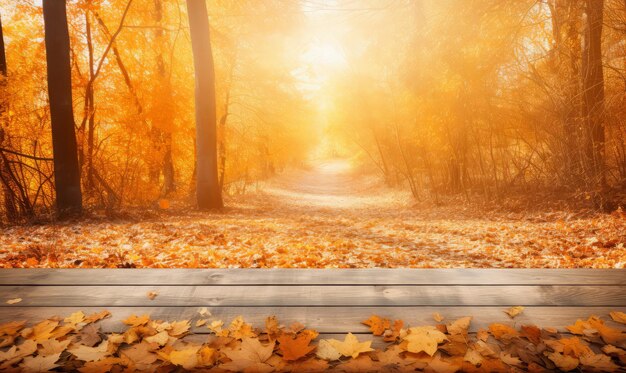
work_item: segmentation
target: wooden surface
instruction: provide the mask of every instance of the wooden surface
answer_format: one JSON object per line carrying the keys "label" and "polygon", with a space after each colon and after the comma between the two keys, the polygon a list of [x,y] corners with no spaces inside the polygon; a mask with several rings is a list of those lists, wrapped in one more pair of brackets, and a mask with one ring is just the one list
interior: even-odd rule
{"label": "wooden surface", "polygon": [[[104,332],[118,332],[124,327],[121,321],[132,314],[149,314],[155,319],[168,320],[199,319],[199,307],[208,307],[214,318],[228,322],[239,314],[256,326],[262,326],[267,315],[276,315],[283,324],[299,321],[323,334],[367,333],[367,327],[359,323],[373,314],[404,320],[407,325],[435,324],[431,314],[438,312],[449,321],[465,316],[474,316],[470,330],[475,331],[493,322],[503,322],[511,325],[530,324],[555,327],[562,330],[579,318],[597,315],[606,320],[610,310],[626,311],[626,270],[458,269],[449,270],[397,269],[328,270],[253,269],[203,270],[160,269],[152,270],[120,269],[66,270],[56,269],[0,269],[0,322],[23,319],[35,322],[54,315],[65,316],[77,310],[87,313],[108,309],[114,316],[101,324]],[[502,311],[514,305],[526,306],[523,314],[512,320]],[[8,305],[6,300],[22,297],[20,304]],[[145,294],[155,290],[159,295],[152,301]],[[206,334],[209,329],[193,327],[195,333]]]}

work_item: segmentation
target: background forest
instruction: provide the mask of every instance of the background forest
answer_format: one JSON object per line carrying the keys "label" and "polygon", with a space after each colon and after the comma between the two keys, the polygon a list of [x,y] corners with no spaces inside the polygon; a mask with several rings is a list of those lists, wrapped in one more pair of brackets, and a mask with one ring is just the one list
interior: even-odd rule
{"label": "background forest", "polygon": [[[253,186],[288,167],[303,166],[310,157],[348,156],[364,172],[376,172],[390,186],[410,190],[415,198],[437,201],[447,195],[490,198],[516,192],[552,191],[606,210],[615,210],[626,186],[626,2],[622,0],[489,0],[473,1],[451,0],[211,0],[207,2],[216,79],[218,178],[225,195],[243,194]],[[109,210],[191,200],[195,186],[194,64],[185,2],[174,0],[76,0],[67,2],[74,116],[84,206]],[[0,91],[0,218],[2,222],[22,222],[52,211],[55,200],[42,5],[29,0],[0,0],[1,26],[6,54]]]}

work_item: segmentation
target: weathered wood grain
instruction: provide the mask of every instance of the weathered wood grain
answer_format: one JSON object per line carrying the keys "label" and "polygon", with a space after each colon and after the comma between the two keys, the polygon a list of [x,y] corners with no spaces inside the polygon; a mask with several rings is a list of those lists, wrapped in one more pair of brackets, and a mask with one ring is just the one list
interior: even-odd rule
{"label": "weathered wood grain", "polygon": [[614,269],[605,270],[591,269],[0,269],[0,285],[190,285],[314,285],[318,284],[349,285],[493,285],[626,285],[626,270]]}
{"label": "weathered wood grain", "polygon": [[[623,286],[554,286],[550,285],[504,286],[398,286],[394,285],[344,286],[327,285],[321,286],[283,286],[271,285],[265,286],[252,285],[248,286],[152,286],[148,287],[128,286],[0,286],[0,299],[22,298],[21,306],[36,306],[45,307],[62,305],[74,307],[151,306],[231,306],[248,307],[271,306],[367,306],[389,307],[394,306],[508,306],[518,305],[527,306],[626,306],[626,293]],[[146,296],[146,291],[155,291],[159,294],[153,301]]]}
{"label": "weathered wood grain", "polygon": [[[298,321],[321,333],[366,333],[369,329],[360,322],[374,314],[392,319],[402,319],[406,326],[435,325],[432,314],[437,312],[446,318],[441,323],[447,323],[464,316],[473,316],[470,331],[487,328],[490,323],[499,322],[514,326],[534,324],[546,327],[554,327],[562,331],[578,319],[596,315],[606,320],[610,326],[621,327],[611,322],[608,314],[612,311],[626,311],[626,307],[619,308],[603,307],[529,307],[512,321],[503,311],[507,308],[499,307],[396,307],[389,308],[369,307],[252,307],[245,308],[233,307],[218,307],[210,309],[212,317],[200,316],[198,307],[113,307],[106,309],[112,313],[112,317],[101,322],[102,330],[107,333],[120,332],[125,328],[122,321],[132,315],[149,314],[152,319],[172,321],[177,320],[192,320],[193,332],[201,334],[210,333],[206,326],[195,327],[195,321],[204,318],[229,322],[235,317],[241,315],[249,323],[256,327],[263,327],[267,316],[276,315],[280,322],[286,326]],[[66,307],[1,307],[0,312],[0,323],[17,320],[27,320],[32,323],[55,316],[64,317],[80,309]],[[79,310],[87,314],[98,312],[106,308],[86,307]]]}

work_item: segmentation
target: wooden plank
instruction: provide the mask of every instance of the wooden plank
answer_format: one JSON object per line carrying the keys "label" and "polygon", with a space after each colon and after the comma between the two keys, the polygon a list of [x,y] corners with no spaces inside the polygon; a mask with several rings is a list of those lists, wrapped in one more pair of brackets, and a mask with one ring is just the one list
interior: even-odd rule
{"label": "wooden plank", "polygon": [[71,285],[75,284],[94,285],[244,285],[313,285],[317,284],[372,285],[487,285],[495,284],[508,285],[626,285],[626,270],[621,269],[429,269],[0,269],[0,285]]}
{"label": "wooden plank", "polygon": [[[533,324],[545,327],[554,327],[563,331],[567,325],[571,325],[578,319],[585,319],[592,315],[596,315],[610,321],[608,314],[612,311],[626,311],[626,307],[619,308],[603,307],[527,307],[522,314],[512,320],[503,312],[506,308],[498,307],[399,307],[395,308],[361,307],[338,308],[334,307],[250,307],[246,308],[230,307],[218,307],[209,309],[213,316],[207,318],[214,320],[221,320],[227,323],[239,315],[256,327],[263,327],[266,317],[276,315],[282,324],[289,325],[294,322],[300,322],[321,333],[367,333],[369,328],[360,323],[373,314],[392,319],[402,319],[406,326],[435,325],[432,315],[436,312],[445,317],[444,324],[465,316],[473,316],[470,332],[487,327],[490,323],[499,322],[514,326]],[[181,320],[192,320],[193,332],[201,334],[210,332],[205,326],[195,328],[195,321],[204,317],[198,314],[199,307],[114,307],[106,309],[112,313],[112,317],[101,322],[103,331],[109,333],[122,331],[125,327],[121,321],[132,315],[149,314],[152,319],[168,321]],[[0,312],[0,323],[18,320],[27,320],[32,323],[55,316],[65,317],[78,310],[88,314],[102,311],[105,308],[33,307],[1,307]],[[607,321],[612,327],[623,327],[625,326]]]}
{"label": "wooden plank", "polygon": [[[375,349],[385,350],[390,343],[383,341],[383,337],[377,337],[370,334],[362,335],[356,335],[360,342],[372,341],[371,347]],[[208,343],[215,338],[211,335],[203,334],[191,334],[193,335],[188,335],[183,338],[184,342],[199,344]],[[315,346],[322,339],[331,339],[344,340],[347,333],[320,333],[320,335],[312,342]]]}
{"label": "wooden plank", "polygon": [[[626,290],[621,286],[419,286],[272,286],[154,286],[150,287],[120,286],[0,286],[0,302],[13,298],[22,298],[21,306],[70,306],[74,307],[149,306],[245,306],[249,307],[272,306],[464,306],[626,306]],[[153,301],[146,296],[146,291],[155,291],[159,294]]]}

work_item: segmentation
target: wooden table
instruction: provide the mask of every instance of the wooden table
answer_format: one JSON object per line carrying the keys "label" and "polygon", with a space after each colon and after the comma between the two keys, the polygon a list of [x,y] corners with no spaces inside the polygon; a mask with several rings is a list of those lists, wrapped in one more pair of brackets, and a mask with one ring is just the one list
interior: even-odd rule
{"label": "wooden table", "polygon": [[[346,333],[367,333],[368,328],[359,323],[373,314],[404,320],[405,325],[435,324],[431,315],[436,311],[449,320],[465,316],[473,316],[471,331],[475,331],[493,322],[504,322],[511,325],[530,324],[561,329],[580,318],[597,315],[606,319],[610,311],[626,311],[626,270],[559,269],[363,269],[313,270],[290,269],[0,269],[0,322],[25,319],[34,322],[56,315],[65,316],[78,310],[88,313],[107,309],[114,315],[102,323],[103,332],[116,332],[125,329],[120,321],[132,314],[150,314],[153,319],[169,320],[198,319],[200,307],[207,307],[215,317],[227,323],[238,315],[259,328],[267,316],[274,315],[285,325],[297,321],[320,332],[323,339]],[[517,305],[526,307],[521,315],[512,320],[502,311]],[[196,334],[205,334],[210,331],[204,326],[193,329]],[[20,303],[10,305],[4,302],[16,298],[23,298]],[[151,301],[146,294],[152,290],[159,295]]]}

